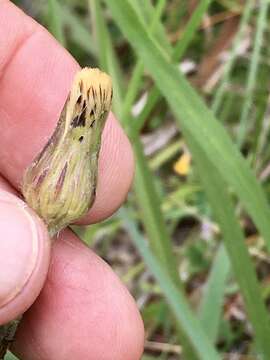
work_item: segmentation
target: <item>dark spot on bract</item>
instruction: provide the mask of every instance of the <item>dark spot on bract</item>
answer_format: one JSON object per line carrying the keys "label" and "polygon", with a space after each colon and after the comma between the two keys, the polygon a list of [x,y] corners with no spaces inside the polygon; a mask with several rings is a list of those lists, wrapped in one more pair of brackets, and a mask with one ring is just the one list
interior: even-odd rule
{"label": "dark spot on bract", "polygon": [[81,94],[78,98],[76,103],[79,104],[80,104],[82,100],[82,96]]}
{"label": "dark spot on bract", "polygon": [[95,122],[95,118],[90,125],[91,129],[92,128]]}
{"label": "dark spot on bract", "polygon": [[79,137],[79,142],[82,142],[84,137],[82,136]]}
{"label": "dark spot on bract", "polygon": [[94,114],[94,110],[92,109],[91,108],[90,116],[93,116]]}
{"label": "dark spot on bract", "polygon": [[99,92],[100,98],[102,101],[102,89],[100,83],[99,85]]}
{"label": "dark spot on bract", "polygon": [[90,95],[91,87],[89,87],[89,89],[87,91],[87,97],[89,100]]}
{"label": "dark spot on bract", "polygon": [[80,127],[84,127],[86,123],[86,108],[84,108],[84,109],[81,114],[80,114],[73,119],[71,123],[71,125],[73,128]]}
{"label": "dark spot on bract", "polygon": [[82,82],[80,79],[79,86],[80,92],[82,92],[83,86]]}

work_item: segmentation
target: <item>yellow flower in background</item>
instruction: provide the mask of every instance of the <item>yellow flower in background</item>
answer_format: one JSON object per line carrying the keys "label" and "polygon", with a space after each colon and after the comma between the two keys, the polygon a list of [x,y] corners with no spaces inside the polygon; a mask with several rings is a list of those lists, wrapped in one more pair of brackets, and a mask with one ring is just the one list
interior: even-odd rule
{"label": "yellow flower in background", "polygon": [[189,173],[190,169],[191,160],[191,156],[188,152],[184,152],[177,161],[174,165],[174,171],[178,174],[182,176],[186,176]]}

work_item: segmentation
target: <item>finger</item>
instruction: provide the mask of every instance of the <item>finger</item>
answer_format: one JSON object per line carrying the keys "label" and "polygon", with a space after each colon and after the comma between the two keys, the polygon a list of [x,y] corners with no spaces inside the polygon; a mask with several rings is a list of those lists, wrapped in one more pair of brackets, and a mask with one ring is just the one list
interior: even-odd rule
{"label": "finger", "polygon": [[4,324],[13,319],[28,309],[38,295],[44,283],[49,265],[50,249],[50,244],[47,232],[43,224],[37,216],[26,206],[24,202],[14,195],[9,192],[9,186],[0,178],[0,262],[1,266],[0,277],[0,324]]}
{"label": "finger", "polygon": [[[8,1],[1,0],[0,5],[0,12],[6,15],[0,17],[0,72],[2,76],[0,80],[0,121],[1,131],[0,154],[0,172],[19,190],[23,172],[44,146],[53,132],[71,85],[74,74],[78,69],[78,65],[74,60],[45,30]],[[112,214],[120,205],[126,195],[131,183],[133,172],[133,158],[130,144],[114,117],[110,115],[104,130],[99,166],[99,175],[96,201],[90,215],[84,220],[87,222],[100,220]]]}
{"label": "finger", "polygon": [[46,284],[37,300],[31,308],[25,315],[17,335],[14,349],[16,354],[22,359],[33,360],[45,359],[50,360],[56,359],[60,360],[73,359],[104,360],[140,360],[142,351],[144,334],[142,322],[133,300],[126,290],[105,262],[98,257],[84,245],[69,231],[64,231],[53,247],[52,260]]}

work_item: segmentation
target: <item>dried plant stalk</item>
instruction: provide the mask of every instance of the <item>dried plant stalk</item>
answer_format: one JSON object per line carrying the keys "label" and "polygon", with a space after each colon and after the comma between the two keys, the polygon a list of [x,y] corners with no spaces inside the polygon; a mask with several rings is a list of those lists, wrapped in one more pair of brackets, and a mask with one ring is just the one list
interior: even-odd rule
{"label": "dried plant stalk", "polygon": [[[76,75],[56,128],[51,138],[41,152],[27,169],[23,178],[22,192],[27,203],[44,221],[51,237],[86,213],[91,207],[95,199],[97,178],[98,161],[103,128],[111,107],[112,95],[112,85],[110,77],[98,69],[85,68],[79,71]],[[0,326],[0,359],[4,358],[8,345],[12,340],[17,327],[17,321],[15,320],[9,324]]]}

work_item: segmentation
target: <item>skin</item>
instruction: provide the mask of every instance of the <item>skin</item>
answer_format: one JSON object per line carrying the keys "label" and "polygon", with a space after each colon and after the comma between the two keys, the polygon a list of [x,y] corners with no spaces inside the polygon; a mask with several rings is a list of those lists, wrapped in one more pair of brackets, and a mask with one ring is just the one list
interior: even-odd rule
{"label": "skin", "polygon": [[[20,326],[13,349],[21,359],[34,360],[67,359],[78,358],[106,360],[135,360],[140,359],[143,347],[144,330],[142,322],[134,301],[125,288],[107,264],[89,249],[69,230],[64,230],[52,247],[46,228],[39,218],[18,198],[23,172],[51,136],[68,93],[74,75],[79,66],[74,60],[45,30],[8,1],[0,0],[0,30],[0,127],[1,131],[0,158],[0,262],[5,270],[5,277],[0,275],[0,325],[28,309]],[[134,165],[130,144],[112,114],[106,124],[102,139],[96,201],[92,209],[80,222],[86,224],[99,221],[111,215],[121,204],[125,198],[132,180]]]}

